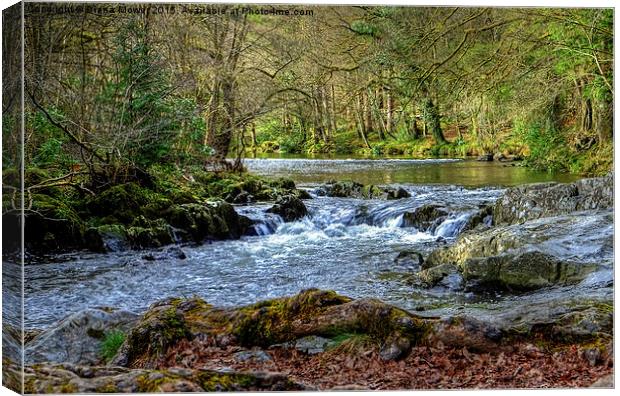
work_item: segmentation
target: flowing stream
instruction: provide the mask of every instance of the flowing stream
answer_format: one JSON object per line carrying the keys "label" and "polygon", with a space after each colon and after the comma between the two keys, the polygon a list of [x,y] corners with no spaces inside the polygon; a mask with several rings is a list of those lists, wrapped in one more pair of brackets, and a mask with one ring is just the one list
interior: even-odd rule
{"label": "flowing stream", "polygon": [[[518,168],[456,160],[371,160],[255,159],[246,161],[250,172],[273,177],[289,176],[315,197],[305,201],[310,215],[300,221],[285,223],[276,215],[264,213],[272,204],[265,203],[236,207],[237,211],[257,221],[255,228],[258,236],[247,236],[239,240],[219,241],[197,246],[182,246],[187,258],[183,260],[164,255],[160,252],[130,251],[102,254],[82,252],[56,256],[25,266],[25,328],[43,328],[73,312],[89,307],[108,306],[141,312],[156,300],[171,296],[200,296],[212,304],[222,306],[238,306],[273,297],[291,295],[310,287],[330,289],[352,297],[372,297],[429,315],[438,315],[480,309],[490,312],[508,303],[513,304],[524,298],[535,299],[537,295],[476,295],[463,291],[459,279],[446,279],[440,286],[430,289],[416,288],[411,281],[412,268],[404,261],[394,261],[401,251],[417,251],[424,254],[455,239],[470,216],[483,205],[494,202],[507,186],[529,182],[570,179]],[[321,197],[320,183],[330,179],[353,179],[361,182],[404,187],[412,197],[393,201]],[[450,215],[431,232],[420,232],[412,227],[402,227],[403,213],[429,203],[439,204],[450,210]],[[552,293],[574,293],[574,288],[557,288]],[[154,261],[143,258],[148,252],[160,257]]]}

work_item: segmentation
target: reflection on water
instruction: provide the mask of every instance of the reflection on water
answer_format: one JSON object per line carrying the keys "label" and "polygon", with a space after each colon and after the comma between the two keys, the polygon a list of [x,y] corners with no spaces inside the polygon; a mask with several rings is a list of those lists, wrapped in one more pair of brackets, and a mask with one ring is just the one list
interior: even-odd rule
{"label": "reflection on water", "polygon": [[297,182],[304,183],[326,182],[333,179],[342,180],[352,180],[365,184],[454,184],[468,187],[491,186],[512,186],[526,183],[547,182],[551,181],[568,182],[576,180],[577,176],[567,174],[539,172],[523,167],[518,163],[482,162],[473,160],[447,159],[434,159],[416,160],[401,158],[379,159],[356,158],[344,156],[335,158],[317,157],[316,155],[311,158],[303,155],[279,155],[271,154],[272,158],[245,159],[245,164],[250,171],[256,174],[273,177],[289,177]]}

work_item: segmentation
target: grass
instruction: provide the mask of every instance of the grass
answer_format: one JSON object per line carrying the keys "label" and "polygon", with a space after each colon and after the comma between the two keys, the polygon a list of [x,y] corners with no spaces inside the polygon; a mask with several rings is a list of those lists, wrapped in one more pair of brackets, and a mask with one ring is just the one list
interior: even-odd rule
{"label": "grass", "polygon": [[119,349],[125,340],[126,336],[122,331],[112,331],[106,334],[100,348],[100,354],[103,359],[107,362],[111,360],[117,353]]}

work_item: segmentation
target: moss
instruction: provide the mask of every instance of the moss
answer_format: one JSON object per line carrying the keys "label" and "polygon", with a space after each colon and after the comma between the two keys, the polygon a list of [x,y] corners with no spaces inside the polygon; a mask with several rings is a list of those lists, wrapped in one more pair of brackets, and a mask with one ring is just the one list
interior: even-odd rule
{"label": "moss", "polygon": [[119,393],[119,389],[117,387],[114,383],[111,382],[100,386],[95,389],[96,393]]}
{"label": "moss", "polygon": [[32,212],[27,213],[25,230],[26,234],[26,241],[38,248],[52,250],[69,247],[80,247],[83,242],[83,238],[86,227],[84,223],[78,214],[70,205],[67,201],[59,199],[43,194],[34,194],[32,197]]}
{"label": "moss", "polygon": [[174,379],[159,371],[153,371],[148,373],[141,375],[136,378],[136,383],[138,387],[139,392],[151,393],[160,392],[160,386],[166,382]]}
{"label": "moss", "polygon": [[126,224],[131,223],[136,216],[143,214],[142,206],[152,203],[155,198],[159,199],[158,195],[152,191],[141,187],[135,183],[127,183],[125,184],[117,185],[110,188],[91,198],[87,203],[87,207],[91,214],[100,217],[109,216],[113,216],[121,222]]}
{"label": "moss", "polygon": [[61,393],[65,394],[66,393],[76,393],[78,390],[76,386],[74,384],[68,383],[69,384],[64,384],[59,387],[58,392]]}

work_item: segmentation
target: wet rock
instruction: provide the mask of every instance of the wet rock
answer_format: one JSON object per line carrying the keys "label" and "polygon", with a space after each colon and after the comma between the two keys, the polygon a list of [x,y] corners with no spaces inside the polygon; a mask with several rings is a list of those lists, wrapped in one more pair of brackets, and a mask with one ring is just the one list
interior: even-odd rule
{"label": "wet rock", "polygon": [[304,217],[308,214],[307,208],[300,199],[292,195],[286,195],[277,200],[274,206],[266,211],[269,213],[274,213],[279,215],[285,222],[289,222],[293,221],[298,220]]}
{"label": "wet rock", "polygon": [[303,200],[308,199],[312,199],[312,197],[310,193],[306,190],[302,189],[295,189],[294,191],[294,195],[298,198]]}
{"label": "wet rock", "polygon": [[489,205],[483,207],[470,217],[468,219],[466,223],[460,231],[463,232],[469,231],[477,228],[481,228],[490,227],[493,222],[493,206]]}
{"label": "wet rock", "polygon": [[112,224],[110,225],[104,225],[97,227],[93,227],[88,229],[85,234],[85,244],[88,249],[95,252],[113,252],[122,251],[130,248],[130,244],[127,238],[127,233],[125,227],[119,224]]}
{"label": "wet rock", "polygon": [[246,225],[230,204],[219,202],[221,203],[203,204],[197,204],[193,203],[187,204],[177,205],[169,209],[164,215],[170,225],[179,230],[184,231],[177,233],[190,241],[197,242],[201,242],[207,239],[213,239],[217,240],[226,239],[235,239],[240,237],[245,231]]}
{"label": "wet rock", "polygon": [[42,364],[25,368],[24,376],[26,393],[136,393],[143,392],[152,393],[238,391],[292,391],[307,390],[305,386],[295,382],[284,374],[264,372],[224,372],[213,370],[162,369],[157,371],[116,367],[87,367],[68,364],[54,365]]}
{"label": "wet rock", "polygon": [[405,212],[403,215],[402,227],[414,227],[420,231],[427,231],[432,232],[449,214],[447,210],[439,205],[429,204],[417,208],[411,212]]}
{"label": "wet rock", "polygon": [[485,154],[478,156],[477,161],[484,162],[489,162],[493,161],[494,158],[493,154]]}
{"label": "wet rock", "polygon": [[411,197],[411,194],[403,188],[399,187],[398,189],[388,189],[386,198],[389,200],[393,200],[407,198]]}
{"label": "wet rock", "polygon": [[[433,287],[439,284],[448,276],[452,274],[458,274],[458,270],[457,267],[451,264],[444,264],[425,269],[419,272],[418,275],[419,278],[426,287]],[[455,287],[458,285],[454,285]]]}
{"label": "wet rock", "polygon": [[89,309],[71,315],[44,331],[33,339],[25,348],[25,355],[26,363],[49,362],[62,362],[93,365],[101,362],[100,347],[103,339],[107,333],[115,330],[126,332],[137,322],[139,315],[130,312],[119,310],[114,311],[107,309]]}
{"label": "wet rock", "polygon": [[142,256],[142,259],[149,261],[155,261],[159,260],[172,259],[183,260],[187,258],[186,254],[180,247],[176,246],[171,246],[166,248],[161,251],[148,253]]}
{"label": "wet rock", "polygon": [[613,176],[609,175],[601,178],[583,179],[571,184],[545,183],[531,184],[508,189],[496,203],[494,209],[494,218],[495,224],[515,224],[534,219],[570,213],[576,211],[613,208]]}
{"label": "wet rock", "polygon": [[424,261],[422,254],[418,252],[414,251],[401,251],[394,260],[394,263],[400,266],[404,266],[409,267],[413,269],[419,269],[423,265]]}
{"label": "wet rock", "polygon": [[[429,268],[443,264],[451,264],[456,266],[472,289],[491,287],[500,287],[512,289],[531,289],[553,285],[578,282],[594,271],[603,266],[610,265],[613,259],[607,246],[608,239],[613,232],[611,212],[581,212],[569,215],[542,218],[515,225],[494,227],[478,233],[472,232],[462,234],[455,244],[434,250],[427,258],[422,267]],[[575,239],[580,241],[578,250],[574,244]]]}

